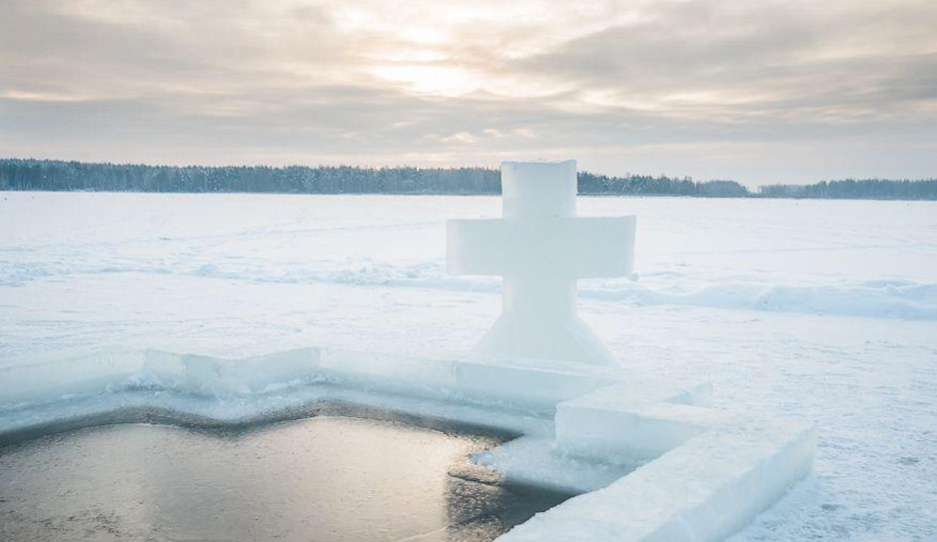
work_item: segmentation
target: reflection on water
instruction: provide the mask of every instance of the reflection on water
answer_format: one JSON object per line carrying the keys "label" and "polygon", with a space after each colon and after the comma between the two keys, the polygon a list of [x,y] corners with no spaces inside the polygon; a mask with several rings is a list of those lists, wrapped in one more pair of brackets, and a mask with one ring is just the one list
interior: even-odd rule
{"label": "reflection on water", "polygon": [[239,433],[197,431],[162,425],[129,424],[92,427],[0,448],[0,540],[56,540],[84,538],[98,540],[403,540],[490,540],[519,522],[569,497],[542,491],[498,485],[495,474],[467,462],[466,455],[497,444],[492,438],[440,432],[394,422],[347,417],[316,417],[270,425]]}

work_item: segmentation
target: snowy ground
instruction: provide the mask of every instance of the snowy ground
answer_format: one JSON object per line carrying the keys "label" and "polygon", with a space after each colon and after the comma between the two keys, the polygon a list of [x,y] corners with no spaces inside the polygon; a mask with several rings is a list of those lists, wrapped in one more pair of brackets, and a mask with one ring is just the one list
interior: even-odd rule
{"label": "snowy ground", "polygon": [[[740,540],[934,540],[937,529],[937,203],[639,198],[580,198],[580,215],[638,215],[637,280],[582,281],[580,311],[626,367],[649,379],[713,380],[717,408],[772,417],[801,417],[820,429],[816,473],[736,538]],[[498,279],[479,277],[448,277],[444,266],[446,218],[498,217],[500,200],[486,197],[407,197],[0,193],[0,368],[108,346],[150,347],[234,356],[314,345],[414,354],[467,351],[499,313]]]}

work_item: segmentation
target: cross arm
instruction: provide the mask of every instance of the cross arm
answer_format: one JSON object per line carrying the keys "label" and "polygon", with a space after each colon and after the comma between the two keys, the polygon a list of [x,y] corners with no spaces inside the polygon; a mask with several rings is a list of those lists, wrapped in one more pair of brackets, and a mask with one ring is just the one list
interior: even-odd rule
{"label": "cross arm", "polygon": [[454,274],[507,275],[528,273],[541,274],[557,274],[570,278],[586,278],[624,276],[632,272],[635,225],[634,216],[609,218],[557,218],[529,221],[519,221],[507,219],[473,220],[449,220],[447,228],[447,265],[449,272]]}

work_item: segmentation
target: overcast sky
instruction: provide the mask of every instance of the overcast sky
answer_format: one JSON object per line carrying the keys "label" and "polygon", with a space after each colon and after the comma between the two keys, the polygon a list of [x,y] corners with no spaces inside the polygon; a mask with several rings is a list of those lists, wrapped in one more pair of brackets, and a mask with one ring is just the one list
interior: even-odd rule
{"label": "overcast sky", "polygon": [[0,0],[0,156],[123,162],[223,164],[497,165],[502,159],[577,158],[581,168],[608,174],[641,173],[735,179],[749,185],[849,177],[937,177],[937,0],[711,1],[532,1],[350,0],[313,2],[294,0]]}

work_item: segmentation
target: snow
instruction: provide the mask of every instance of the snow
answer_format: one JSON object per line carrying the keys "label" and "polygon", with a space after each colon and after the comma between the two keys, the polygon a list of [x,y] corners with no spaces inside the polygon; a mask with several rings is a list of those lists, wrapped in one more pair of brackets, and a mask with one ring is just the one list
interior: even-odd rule
{"label": "snow", "polygon": [[[580,216],[639,216],[635,261],[639,281],[615,279],[580,281],[580,314],[635,379],[665,388],[669,382],[713,381],[713,409],[726,416],[744,415],[773,422],[779,418],[803,419],[817,427],[818,449],[813,473],[732,540],[927,540],[937,529],[937,405],[937,206],[932,203],[836,201],[579,198]],[[304,196],[0,193],[0,370],[39,382],[55,379],[35,365],[98,351],[155,349],[237,358],[317,345],[411,356],[468,351],[499,312],[498,279],[448,276],[445,271],[445,221],[451,217],[497,218],[500,200],[486,197],[309,197]],[[118,394],[51,403],[33,413],[48,418],[130,404],[139,399]],[[256,413],[258,400],[249,394],[224,404],[198,402],[206,415]],[[516,426],[543,440],[550,428],[531,417]],[[490,419],[491,411],[453,406],[460,416]],[[121,359],[86,374],[107,380]],[[587,478],[599,488],[602,476],[594,470]],[[249,384],[261,390],[276,384],[260,381]],[[368,400],[349,390],[346,400]],[[47,399],[60,393],[50,381]],[[219,383],[238,387],[239,378]],[[4,377],[4,392],[15,391]]]}

